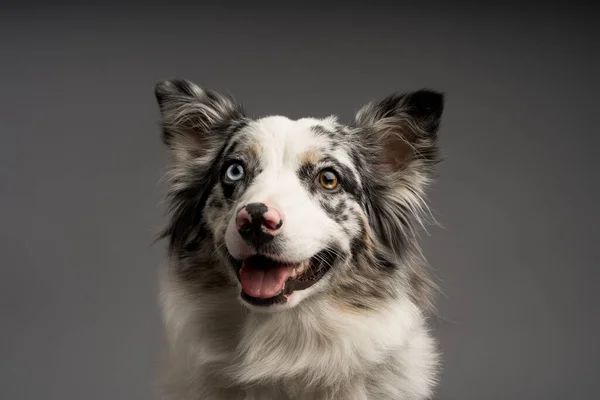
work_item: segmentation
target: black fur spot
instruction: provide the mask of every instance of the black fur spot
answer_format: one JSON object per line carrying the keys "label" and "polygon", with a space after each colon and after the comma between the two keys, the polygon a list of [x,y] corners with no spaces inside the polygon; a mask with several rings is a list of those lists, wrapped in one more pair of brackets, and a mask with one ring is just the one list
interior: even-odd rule
{"label": "black fur spot", "polygon": [[349,152],[348,152],[356,169],[356,170],[360,171],[363,169],[364,161],[363,163],[364,156],[363,154],[359,154],[361,153],[356,149],[352,147],[350,147]]}
{"label": "black fur spot", "polygon": [[300,181],[305,182],[311,181],[315,176],[316,174],[316,166],[312,164],[307,163],[303,163],[297,171],[297,175]]}
{"label": "black fur spot", "polygon": [[375,254],[376,263],[375,265],[385,270],[393,270],[397,268],[397,264],[389,259],[389,257],[384,254],[380,252],[379,252]]}
{"label": "black fur spot", "polygon": [[320,204],[322,208],[323,208],[328,216],[329,217],[335,221],[339,223],[340,222],[339,218],[340,216],[337,210],[337,208],[332,205],[331,201],[327,198],[322,198],[324,199],[320,199]]}
{"label": "black fur spot", "polygon": [[211,208],[223,208],[225,204],[221,198],[216,196],[213,196],[208,203],[207,206]]}
{"label": "black fur spot", "polygon": [[235,184],[226,184],[222,183],[221,185],[223,190],[224,195],[227,200],[231,200],[235,192],[236,188],[236,186],[238,186],[242,184],[242,182],[239,182]]}
{"label": "black fur spot", "polygon": [[313,125],[310,129],[318,136],[323,136],[327,138],[333,143],[338,139],[340,139],[338,137],[339,133],[334,130],[333,131],[329,129],[322,125]]}
{"label": "black fur spot", "polygon": [[347,206],[346,202],[343,200],[339,202],[339,203],[335,208],[333,214],[334,219],[337,223],[341,223],[342,221],[342,217],[345,217],[344,213],[346,210]]}
{"label": "black fur spot", "polygon": [[365,227],[361,224],[358,230],[355,235],[351,240],[350,247],[351,253],[354,259],[355,259],[362,253],[366,251],[365,235],[366,231]]}

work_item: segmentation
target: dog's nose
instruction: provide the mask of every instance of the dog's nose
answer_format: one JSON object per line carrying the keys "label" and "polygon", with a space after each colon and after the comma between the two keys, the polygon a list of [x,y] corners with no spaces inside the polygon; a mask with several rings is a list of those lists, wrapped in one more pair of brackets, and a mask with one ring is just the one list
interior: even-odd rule
{"label": "dog's nose", "polygon": [[243,239],[254,246],[259,247],[273,239],[276,235],[280,233],[283,225],[283,219],[282,214],[274,205],[267,203],[250,203],[243,207],[238,213],[236,222],[238,231]]}

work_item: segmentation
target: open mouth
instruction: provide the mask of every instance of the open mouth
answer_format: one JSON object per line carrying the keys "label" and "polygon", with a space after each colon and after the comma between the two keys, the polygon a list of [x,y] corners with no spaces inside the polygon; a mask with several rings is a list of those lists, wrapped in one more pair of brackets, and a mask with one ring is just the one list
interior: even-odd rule
{"label": "open mouth", "polygon": [[242,286],[242,298],[249,303],[258,306],[266,306],[274,304],[282,304],[287,302],[287,296],[297,290],[304,290],[318,282],[330,268],[335,258],[335,253],[329,250],[323,250],[311,258],[297,263],[282,263],[266,256],[256,255],[243,260],[236,260],[236,271]]}

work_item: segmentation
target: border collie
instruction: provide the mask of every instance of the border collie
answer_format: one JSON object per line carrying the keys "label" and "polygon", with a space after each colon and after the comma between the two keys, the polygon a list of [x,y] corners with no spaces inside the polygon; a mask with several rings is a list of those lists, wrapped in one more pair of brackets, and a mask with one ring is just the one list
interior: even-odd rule
{"label": "border collie", "polygon": [[250,118],[235,100],[182,79],[157,82],[155,92],[161,115],[162,137],[172,156],[169,171],[169,220],[162,237],[168,240],[168,258],[161,272],[161,302],[168,345],[160,386],[164,398],[172,400],[209,400],[228,399],[251,400],[367,400],[431,399],[436,384],[440,362],[436,344],[427,327],[435,286],[417,241],[418,228],[430,217],[424,194],[438,159],[437,136],[444,105],[444,94],[427,89],[393,95],[362,107],[348,126],[340,123],[336,117],[291,119],[281,116]]}

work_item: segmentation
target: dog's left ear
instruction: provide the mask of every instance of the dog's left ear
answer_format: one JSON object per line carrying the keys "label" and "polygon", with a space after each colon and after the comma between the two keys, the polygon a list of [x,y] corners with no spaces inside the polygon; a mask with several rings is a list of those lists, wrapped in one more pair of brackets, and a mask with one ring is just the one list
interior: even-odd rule
{"label": "dog's left ear", "polygon": [[394,94],[378,102],[367,104],[356,114],[354,125],[363,130],[363,137],[369,145],[376,147],[380,165],[390,173],[418,166],[414,163],[422,166],[437,162],[436,140],[444,105],[444,95],[436,91],[424,89],[417,91],[401,94]]}
{"label": "dog's left ear", "polygon": [[433,167],[439,160],[437,144],[437,136],[444,105],[444,94],[431,90],[422,90],[413,92],[389,96],[381,101],[368,104],[357,113],[353,124],[362,145],[364,161],[368,164],[369,178],[364,188],[368,192],[369,222],[384,244],[394,251],[400,252],[405,248],[408,232],[414,232],[414,222],[421,223],[426,209],[424,191],[430,180]]}
{"label": "dog's left ear", "polygon": [[183,162],[200,157],[217,148],[227,139],[226,131],[233,125],[245,119],[242,108],[230,98],[210,90],[204,89],[190,81],[179,79],[171,79],[158,82],[155,86],[154,92],[160,109],[162,120],[162,137],[164,142],[172,151],[176,161]]}

